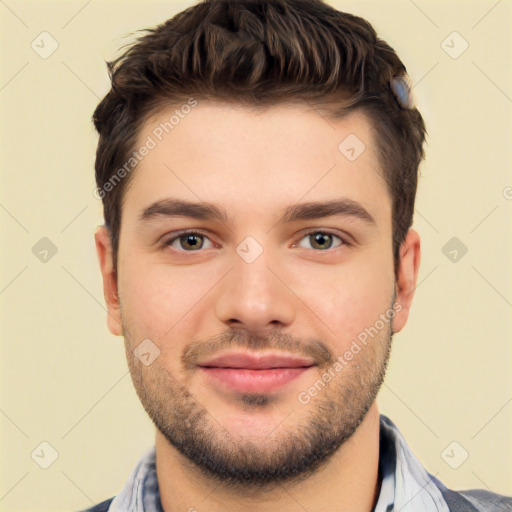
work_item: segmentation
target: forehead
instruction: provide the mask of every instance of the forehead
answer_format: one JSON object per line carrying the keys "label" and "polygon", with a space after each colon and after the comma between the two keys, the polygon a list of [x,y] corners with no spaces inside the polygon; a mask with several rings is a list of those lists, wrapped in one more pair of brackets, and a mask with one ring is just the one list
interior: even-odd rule
{"label": "forehead", "polygon": [[355,112],[341,119],[329,118],[306,104],[279,105],[260,110],[239,105],[200,101],[192,108],[174,107],[159,111],[146,121],[140,132],[135,150],[145,154],[138,163],[124,201],[127,209],[142,209],[150,203],[170,196],[221,204],[235,214],[282,208],[302,200],[327,200],[341,196],[348,197],[363,204],[377,216],[390,214],[391,201],[378,161],[376,144],[369,119],[362,113]]}

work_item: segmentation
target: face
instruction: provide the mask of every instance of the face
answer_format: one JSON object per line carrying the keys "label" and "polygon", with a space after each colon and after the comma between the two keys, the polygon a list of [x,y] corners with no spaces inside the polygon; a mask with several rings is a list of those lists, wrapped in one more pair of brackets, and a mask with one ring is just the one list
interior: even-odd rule
{"label": "face", "polygon": [[[138,149],[152,139],[155,143],[139,164],[126,191],[123,205],[116,279],[112,271],[110,247],[104,231],[96,233],[109,309],[109,327],[116,334],[123,334],[132,379],[143,406],[169,444],[210,476],[234,485],[261,487],[307,476],[324,464],[355,431],[375,398],[384,376],[393,332],[400,330],[406,321],[419,261],[419,242],[412,231],[402,249],[403,263],[396,282],[393,268],[391,198],[383,181],[368,118],[356,113],[341,120],[327,120],[303,104],[273,107],[264,112],[217,103],[201,102],[164,136],[157,128],[170,119],[172,111],[160,112],[147,122],[139,135]],[[337,148],[348,135],[356,135],[366,148],[355,160]]]}

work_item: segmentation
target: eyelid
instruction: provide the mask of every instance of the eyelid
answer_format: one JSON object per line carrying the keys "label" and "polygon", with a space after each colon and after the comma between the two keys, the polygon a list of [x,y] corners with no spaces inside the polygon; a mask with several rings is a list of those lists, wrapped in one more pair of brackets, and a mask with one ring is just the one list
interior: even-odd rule
{"label": "eyelid", "polygon": [[301,234],[297,242],[292,245],[292,247],[300,247],[298,244],[306,237],[316,233],[320,233],[329,235],[334,236],[340,239],[342,243],[339,246],[332,248],[326,250],[312,249],[320,252],[326,252],[333,251],[344,246],[352,246],[353,244],[349,239],[351,238],[347,235],[331,229],[315,228],[306,231]]}
{"label": "eyelid", "polygon": [[[190,229],[185,229],[176,231],[169,234],[163,237],[163,247],[171,247],[174,242],[182,236],[191,234],[194,235],[200,235],[206,238],[210,241],[213,246],[219,246],[219,244],[212,239],[211,235],[204,231],[200,229],[192,229],[188,228]],[[185,251],[183,250],[178,252],[200,252],[206,249],[202,249],[194,251]]]}
{"label": "eyelid", "polygon": [[[320,252],[329,252],[344,246],[352,246],[354,242],[348,241],[352,238],[347,235],[331,229],[313,228],[302,232],[299,237],[297,242],[293,243],[292,247],[294,248],[299,247],[298,243],[311,234],[318,233],[326,234],[334,236],[340,239],[342,243],[337,247],[324,250],[310,249],[312,250],[316,250]],[[210,234],[201,229],[191,229],[190,228],[173,232],[163,237],[163,247],[171,247],[172,243],[182,236],[188,234],[195,234],[203,236],[209,239],[213,246],[219,247],[221,245],[213,240]],[[203,249],[196,251],[178,251],[181,252],[201,252]]]}

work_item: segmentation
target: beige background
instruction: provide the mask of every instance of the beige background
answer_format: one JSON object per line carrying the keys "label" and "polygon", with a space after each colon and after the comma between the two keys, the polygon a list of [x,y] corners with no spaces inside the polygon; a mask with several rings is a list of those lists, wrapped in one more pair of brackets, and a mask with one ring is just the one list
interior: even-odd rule
{"label": "beige background", "polygon": [[[0,511],[78,510],[117,493],[140,455],[153,441],[153,429],[132,389],[121,340],[107,331],[100,278],[93,241],[93,230],[102,222],[100,202],[93,196],[93,163],[96,139],[90,120],[94,107],[109,88],[104,61],[113,57],[130,32],[159,23],[194,2],[118,1],[0,1],[2,60],[0,83],[2,188],[0,202],[2,261],[0,280],[1,317],[0,484]],[[511,3],[507,1],[455,1],[332,2],[336,7],[366,17],[403,58],[413,79],[414,91],[430,133],[426,162],[423,166],[414,225],[422,236],[423,254],[419,283],[409,325],[396,337],[391,366],[379,399],[381,411],[393,419],[428,470],[453,488],[485,488],[512,495],[511,284],[511,211],[512,207],[511,144]],[[58,49],[44,60],[30,45],[45,30],[58,42]],[[43,237],[49,238],[59,251],[44,264],[31,249]],[[451,262],[441,249],[454,236],[469,249],[457,262]],[[46,440],[60,455],[48,469],[42,469],[31,457],[48,460],[52,450],[37,448]],[[462,460],[465,450],[470,456],[456,469],[451,468]],[[470,47],[457,58],[451,58],[464,48],[464,40]]]}

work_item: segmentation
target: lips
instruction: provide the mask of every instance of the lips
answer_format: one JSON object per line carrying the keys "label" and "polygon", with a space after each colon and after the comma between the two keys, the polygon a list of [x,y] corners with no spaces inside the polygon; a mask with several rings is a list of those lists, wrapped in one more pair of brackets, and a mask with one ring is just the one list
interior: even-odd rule
{"label": "lips", "polygon": [[197,365],[203,367],[261,370],[281,368],[295,368],[310,367],[315,365],[313,359],[284,354],[262,354],[243,352],[245,353],[235,353],[233,352],[217,356]]}
{"label": "lips", "polygon": [[239,393],[264,393],[275,391],[289,383],[316,365],[312,359],[297,356],[290,354],[281,354],[277,353],[267,354],[262,354],[246,352],[232,352],[219,355],[198,364],[201,371],[213,386],[221,389]]}

